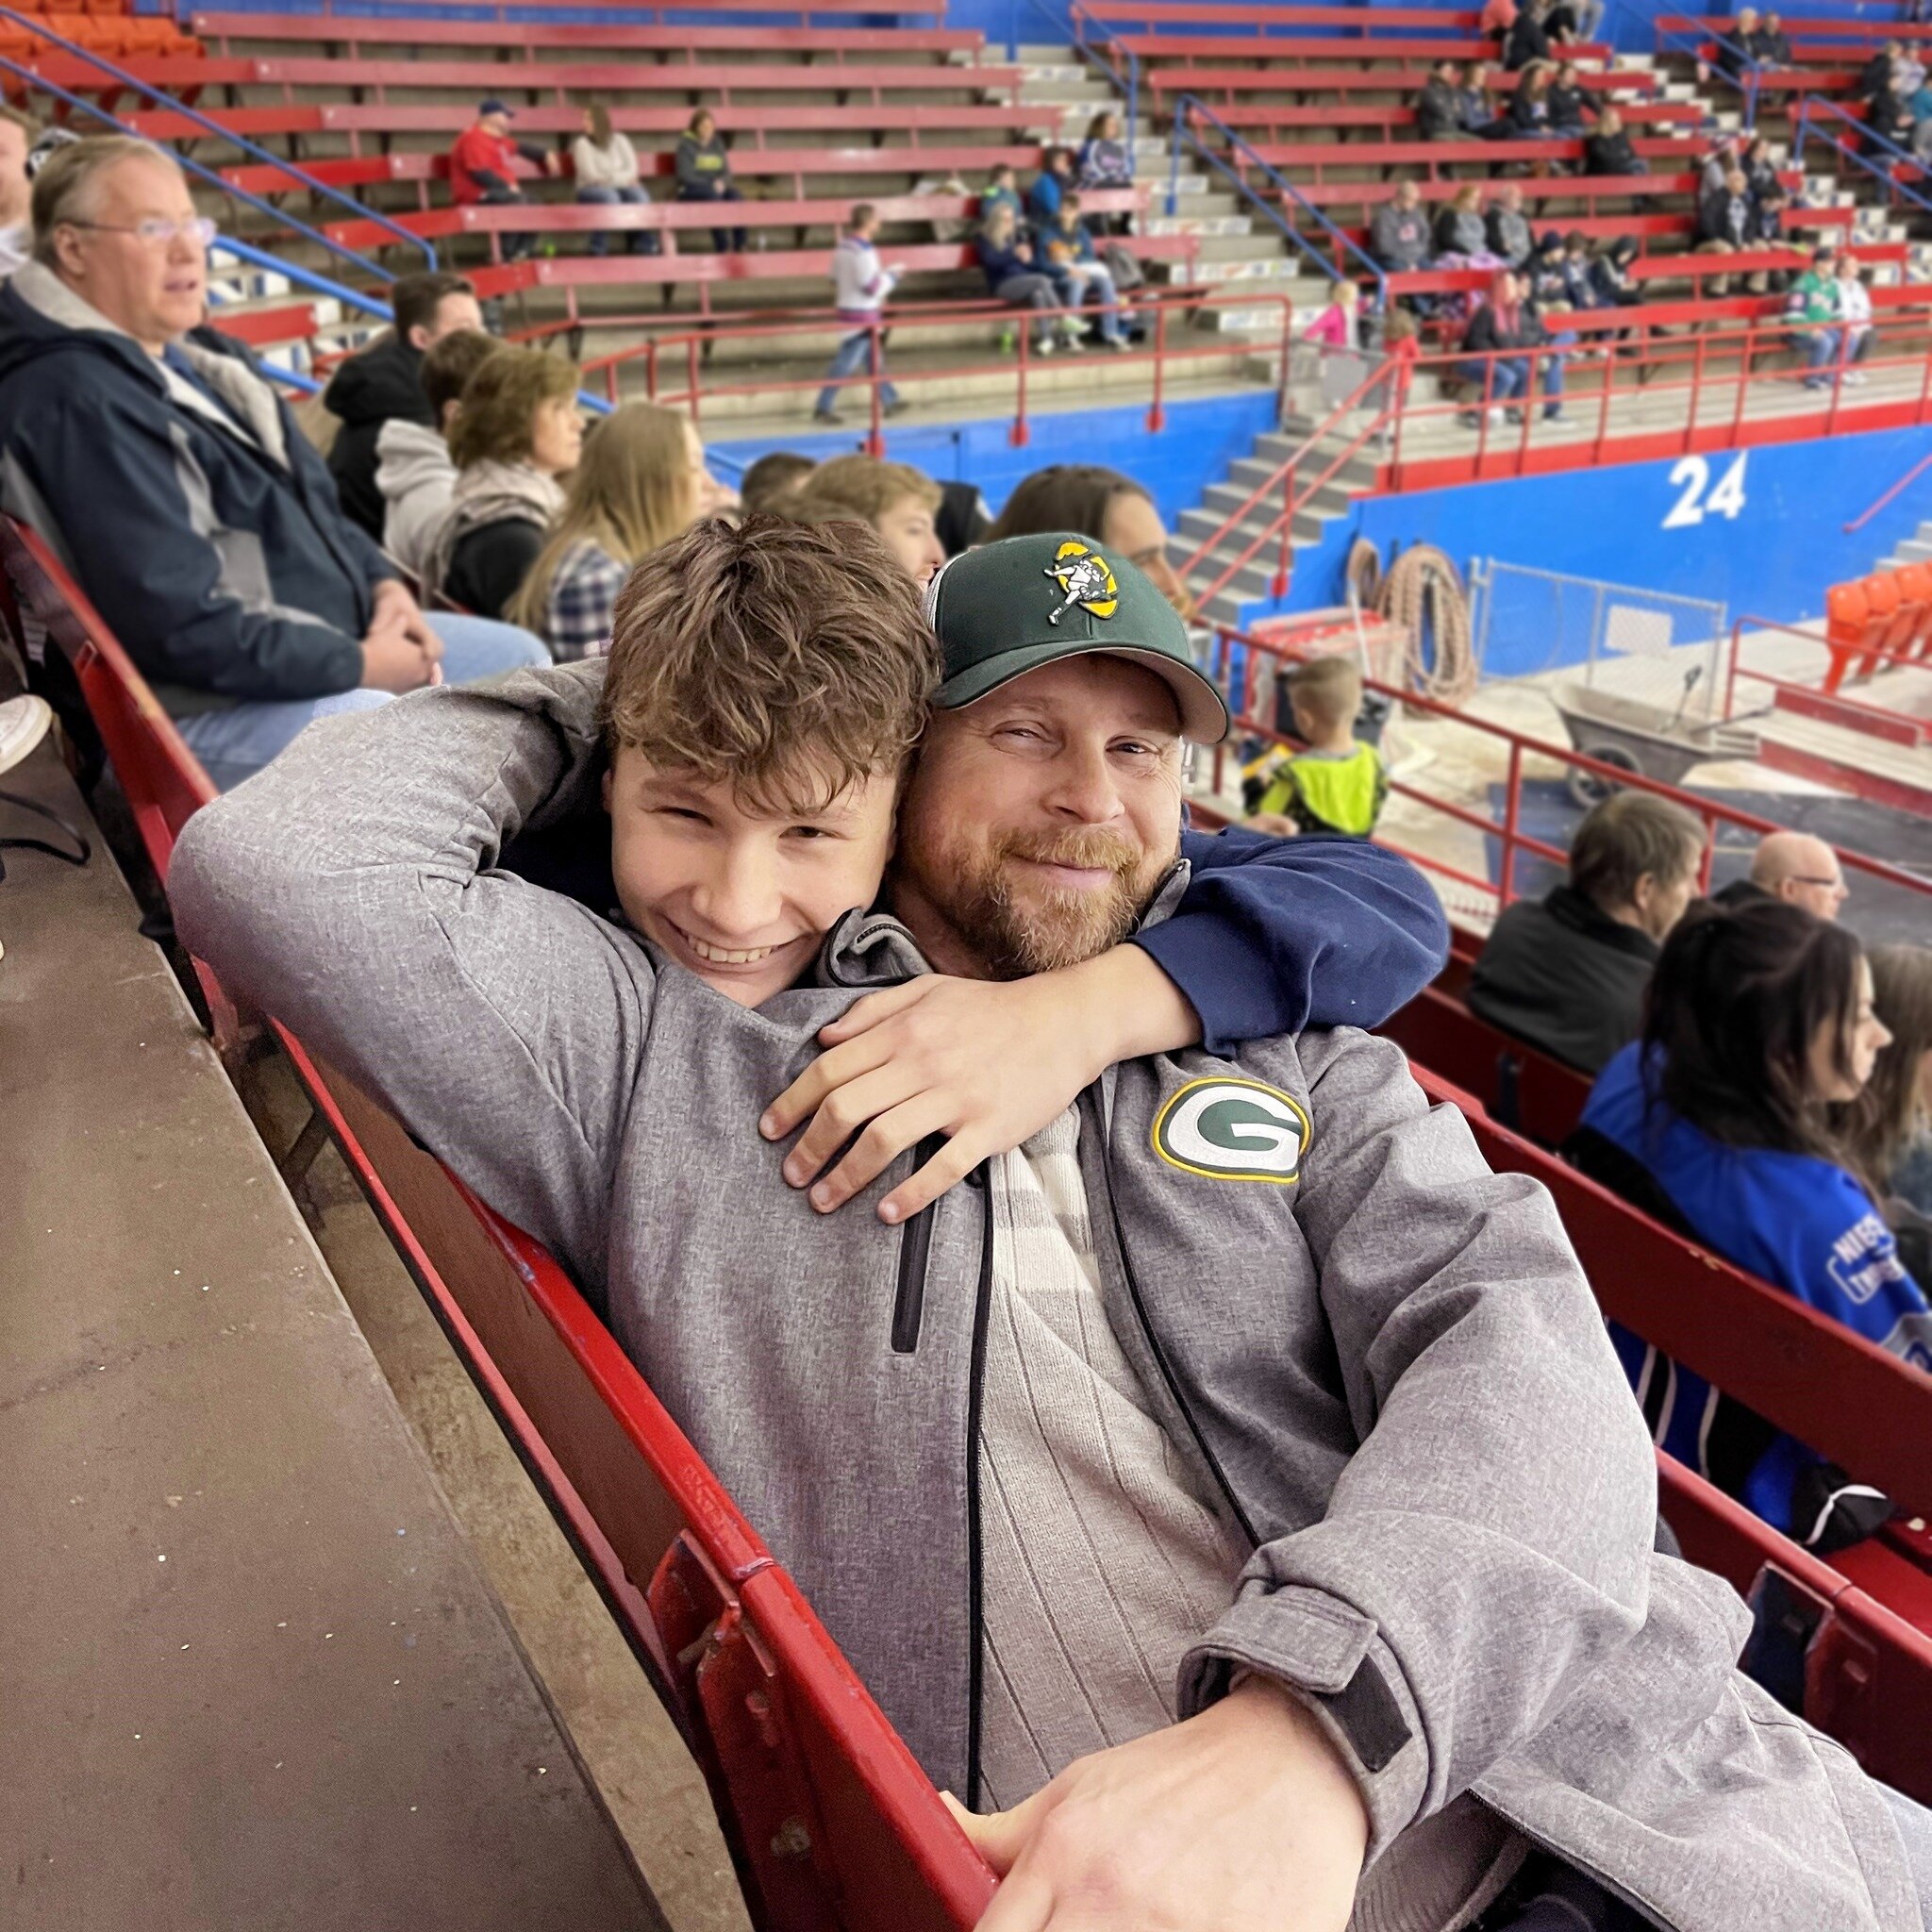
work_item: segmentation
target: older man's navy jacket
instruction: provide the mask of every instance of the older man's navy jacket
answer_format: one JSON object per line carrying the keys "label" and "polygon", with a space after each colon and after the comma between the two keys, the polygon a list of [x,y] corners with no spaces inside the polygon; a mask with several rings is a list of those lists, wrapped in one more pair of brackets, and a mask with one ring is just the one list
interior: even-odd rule
{"label": "older man's navy jacket", "polygon": [[376,582],[396,573],[376,545],[341,513],[329,472],[242,348],[206,328],[190,332],[164,365],[43,268],[30,263],[0,289],[0,506],[47,538],[171,711],[180,716],[242,700],[311,700],[357,686]]}

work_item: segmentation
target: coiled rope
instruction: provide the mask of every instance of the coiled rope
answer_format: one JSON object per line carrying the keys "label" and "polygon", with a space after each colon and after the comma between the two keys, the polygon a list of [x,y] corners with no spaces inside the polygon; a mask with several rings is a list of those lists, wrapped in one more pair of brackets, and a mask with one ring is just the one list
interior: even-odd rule
{"label": "coiled rope", "polygon": [[1374,543],[1359,537],[1352,547],[1345,565],[1346,581],[1363,611],[1373,611],[1402,630],[1407,641],[1399,681],[1403,688],[1457,708],[1473,697],[1479,680],[1474,652],[1471,612],[1465,586],[1451,558],[1435,546],[1418,543],[1398,554],[1385,571]]}

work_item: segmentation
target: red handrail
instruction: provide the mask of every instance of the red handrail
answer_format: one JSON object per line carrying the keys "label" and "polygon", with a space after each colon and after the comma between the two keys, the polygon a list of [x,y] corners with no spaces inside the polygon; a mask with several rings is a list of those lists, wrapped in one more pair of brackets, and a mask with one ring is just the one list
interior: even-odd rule
{"label": "red handrail", "polygon": [[[1915,464],[1861,514],[1842,526],[1844,534],[1852,534],[1860,529],[1876,514],[1888,506],[1932,465],[1932,454],[1928,454]],[[1928,366],[1928,379],[1932,379],[1932,366]]]}
{"label": "red handrail", "polygon": [[[1377,841],[1425,870],[1497,898],[1499,910],[1517,896],[1516,858],[1524,852],[1560,867],[1568,863],[1567,852],[1521,829],[1520,797],[1525,757],[1531,755],[1619,787],[1643,790],[1674,802],[1697,815],[1708,830],[1700,882],[1707,886],[1717,827],[1727,824],[1759,838],[1790,828],[1775,822],[1592,758],[1589,755],[1459,709],[1449,704],[1372,677],[1364,679],[1365,688],[1399,703],[1409,711],[1440,718],[1494,740],[1507,751],[1507,791],[1501,818],[1438,795],[1391,775],[1390,791],[1500,843],[1498,879],[1474,874],[1439,857],[1406,846],[1381,834]],[[1264,638],[1225,625],[1216,627],[1216,675],[1235,714],[1232,739],[1252,738],[1288,748],[1293,741],[1276,730],[1274,718],[1257,712],[1256,700],[1264,660],[1305,661],[1313,654],[1285,640]],[[1846,847],[1834,846],[1844,870],[1931,898],[1932,879]],[[1230,746],[1225,742],[1215,751],[1212,774],[1215,793],[1225,792]],[[1244,656],[1240,691],[1230,690],[1232,651],[1241,645]]]}

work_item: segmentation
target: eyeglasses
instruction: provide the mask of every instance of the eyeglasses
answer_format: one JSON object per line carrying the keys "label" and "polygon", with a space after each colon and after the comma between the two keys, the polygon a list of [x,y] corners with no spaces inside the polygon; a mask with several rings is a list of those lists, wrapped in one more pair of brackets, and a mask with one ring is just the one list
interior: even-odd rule
{"label": "eyeglasses", "polygon": [[132,225],[114,225],[70,219],[60,225],[85,229],[134,235],[147,247],[158,249],[167,246],[178,236],[192,239],[203,250],[212,245],[219,232],[217,224],[209,217],[196,216],[175,221],[160,217],[149,217]]}
{"label": "eyeglasses", "polygon": [[1824,877],[1793,874],[1789,876],[1789,882],[1802,886],[1826,889],[1835,893],[1848,896],[1848,889],[1841,877]]}

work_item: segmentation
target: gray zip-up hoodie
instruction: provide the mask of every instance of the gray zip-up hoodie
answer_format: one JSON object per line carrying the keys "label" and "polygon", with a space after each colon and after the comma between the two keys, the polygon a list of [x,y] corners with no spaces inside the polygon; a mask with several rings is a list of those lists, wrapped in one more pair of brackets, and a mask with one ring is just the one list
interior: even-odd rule
{"label": "gray zip-up hoodie", "polygon": [[[1195,1050],[1126,1063],[1087,1096],[1080,1148],[1109,1319],[1170,1435],[1254,1548],[1234,1601],[1183,1666],[1184,1714],[1220,1695],[1236,1667],[1262,1671],[1302,1695],[1348,1755],[1372,1814],[1371,1857],[1465,1790],[1677,1932],[1921,1932],[1917,1902],[1885,1799],[1848,1757],[1734,1670],[1749,1616],[1721,1580],[1651,1552],[1656,1474],[1641,1421],[1545,1192],[1486,1170],[1457,1112],[1428,1107],[1393,1045],[1346,1028],[1265,1041],[1224,1061]],[[935,1781],[971,1791],[976,1738],[978,1371],[990,1256],[986,1190],[961,1186],[904,1229],[886,1228],[862,1204],[823,1220],[782,1179],[756,1115],[813,1055],[815,1031],[860,988],[923,971],[908,933],[887,916],[851,914],[826,941],[820,989],[794,990],[746,1012],[584,908],[493,869],[509,837],[594,803],[596,664],[424,695],[313,727],[260,775],[195,816],[179,842],[169,885],[183,942],[374,1092],[486,1199],[556,1250],[783,1561]]]}

